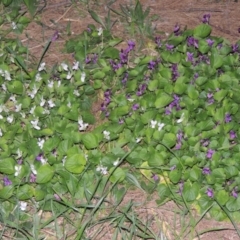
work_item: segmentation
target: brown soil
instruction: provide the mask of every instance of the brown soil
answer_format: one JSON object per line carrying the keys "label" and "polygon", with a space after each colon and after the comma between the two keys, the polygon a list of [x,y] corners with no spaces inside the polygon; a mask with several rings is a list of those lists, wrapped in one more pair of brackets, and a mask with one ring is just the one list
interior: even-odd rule
{"label": "brown soil", "polygon": [[[203,14],[207,13],[211,14],[210,24],[213,30],[212,35],[221,36],[227,39],[232,43],[236,42],[240,36],[238,29],[240,26],[240,3],[228,0],[224,1],[202,0],[141,0],[142,5],[145,7],[150,6],[151,10],[151,14],[159,15],[159,19],[154,23],[158,31],[163,31],[170,34],[177,22],[181,27],[193,28],[198,25],[201,21]],[[39,19],[42,23],[42,25],[32,22],[21,37],[23,43],[28,47],[35,58],[39,59],[47,42],[52,36],[57,29],[60,34],[60,38],[51,45],[44,58],[44,62],[49,66],[66,61],[74,62],[72,55],[61,52],[66,41],[85,30],[88,24],[92,23],[98,26],[89,15],[84,4],[80,1],[76,4],[70,4],[71,0],[48,0],[46,8],[42,12]],[[135,210],[143,219],[152,218],[152,227],[156,233],[160,231],[159,224],[163,224],[170,239],[177,239],[173,234],[174,227],[177,234],[181,229],[182,226],[174,211],[178,207],[171,202],[162,207],[158,207],[155,201],[158,196],[153,196],[150,201],[145,201],[146,198],[141,191],[137,190],[128,193],[124,200],[125,204],[131,200],[141,203]],[[218,227],[230,228],[232,230],[216,231],[202,235],[200,238],[206,240],[213,239],[232,240],[239,239],[231,223],[220,223],[213,220],[204,219],[198,224],[197,231]],[[102,18],[106,16],[107,12],[106,5],[106,0],[93,1],[89,0],[90,5]],[[119,20],[113,31],[115,35],[128,38],[124,29],[123,23]],[[119,10],[119,4],[128,4],[135,1],[127,0],[117,0],[111,7]],[[70,37],[67,33],[67,27],[70,23]],[[112,238],[110,232],[105,238],[105,240]],[[185,239],[192,239],[190,237]]]}

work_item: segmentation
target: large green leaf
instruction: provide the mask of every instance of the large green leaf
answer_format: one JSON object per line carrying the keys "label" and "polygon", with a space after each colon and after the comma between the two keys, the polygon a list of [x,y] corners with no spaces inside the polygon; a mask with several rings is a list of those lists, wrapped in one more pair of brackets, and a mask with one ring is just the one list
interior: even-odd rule
{"label": "large green leaf", "polygon": [[32,197],[34,194],[34,188],[28,184],[24,184],[24,185],[19,187],[17,193],[17,198],[20,200],[27,200],[31,198],[32,198]]}
{"label": "large green leaf", "polygon": [[210,35],[211,31],[211,27],[209,25],[205,24],[201,24],[197,26],[194,30],[194,37],[204,38]]}
{"label": "large green leaf", "polygon": [[156,108],[160,108],[165,107],[173,101],[173,98],[169,95],[165,93],[159,93],[157,96],[157,98],[155,102],[155,106]]}
{"label": "large green leaf", "polygon": [[84,145],[87,149],[91,149],[96,148],[99,144],[98,138],[96,134],[90,133],[85,133],[87,134],[83,134],[82,137],[82,141]]}
{"label": "large green leaf", "polygon": [[13,158],[3,158],[5,159],[1,159],[0,162],[0,172],[4,174],[13,174],[15,172],[14,165],[15,167],[15,162]]}
{"label": "large green leaf", "polygon": [[69,157],[67,157],[67,158],[64,165],[66,169],[70,172],[75,173],[81,173],[84,169],[86,162],[85,156],[82,154],[75,154]]}
{"label": "large green leaf", "polygon": [[163,138],[162,143],[168,147],[169,148],[173,148],[171,147],[175,146],[176,142],[176,138],[175,134],[171,133],[167,133],[165,134],[164,134]]}
{"label": "large green leaf", "polygon": [[37,183],[41,183],[41,184],[49,182],[52,178],[54,174],[54,169],[49,165],[47,164],[43,164],[45,165],[40,166],[37,171],[37,176],[36,181]]}

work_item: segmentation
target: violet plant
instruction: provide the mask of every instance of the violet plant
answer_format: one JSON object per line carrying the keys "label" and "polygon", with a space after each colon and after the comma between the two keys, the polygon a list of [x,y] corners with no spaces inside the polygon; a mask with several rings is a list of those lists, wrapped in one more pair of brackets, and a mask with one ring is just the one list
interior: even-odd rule
{"label": "violet plant", "polygon": [[[240,180],[239,169],[239,131],[238,127],[240,95],[239,91],[239,42],[231,46],[225,39],[211,36],[211,28],[208,24],[210,16],[206,15],[202,24],[193,29],[181,31],[177,26],[166,41],[156,36],[156,46],[157,56],[136,56],[134,53],[137,43],[131,39],[126,42],[127,47],[120,50],[114,47],[122,40],[113,37],[106,29],[102,31],[90,24],[77,39],[70,40],[66,45],[67,51],[74,53],[75,60],[70,63],[63,63],[51,72],[41,60],[35,70],[29,70],[25,64],[22,55],[12,58],[7,39],[3,41],[0,58],[0,86],[2,94],[0,100],[0,146],[1,150],[0,165],[1,180],[0,187],[0,196],[1,210],[10,213],[3,218],[4,224],[16,229],[16,225],[10,223],[10,220],[18,210],[18,221],[23,223],[31,202],[35,203],[37,211],[53,211],[57,216],[50,221],[56,221],[57,217],[68,211],[75,214],[80,220],[72,224],[78,237],[86,236],[86,228],[91,226],[96,212],[105,208],[107,198],[111,193],[115,198],[117,207],[126,193],[124,186],[120,191],[120,186],[134,183],[140,189],[157,191],[159,196],[158,205],[173,200],[189,210],[193,205],[203,217],[207,211],[218,220],[229,218],[232,222],[239,221],[240,199],[238,185]],[[142,223],[138,221],[136,236],[156,238],[149,227],[145,231]],[[149,186],[138,180],[132,171],[139,172],[149,180]],[[92,105],[97,102],[99,106],[98,112],[103,120],[99,124],[96,118],[100,116],[92,113]],[[35,239],[37,234],[23,231],[20,236]],[[47,221],[40,224],[40,229],[47,225]],[[121,222],[117,222],[118,227],[125,229]],[[23,46],[14,43],[15,50]],[[52,43],[58,35],[53,33]],[[79,203],[79,199],[84,199],[84,203]],[[115,207],[110,216],[114,215]],[[122,163],[127,163],[131,168]]]}

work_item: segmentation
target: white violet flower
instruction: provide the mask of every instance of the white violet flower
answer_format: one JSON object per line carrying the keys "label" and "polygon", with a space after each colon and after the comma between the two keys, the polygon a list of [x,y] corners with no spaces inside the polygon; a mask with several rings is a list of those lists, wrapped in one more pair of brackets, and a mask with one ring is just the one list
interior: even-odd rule
{"label": "white violet flower", "polygon": [[5,74],[5,79],[9,81],[11,81],[12,80],[10,74],[6,69],[4,73],[5,73],[4,76]]}
{"label": "white violet flower", "polygon": [[34,113],[36,106],[33,106],[30,110],[30,112],[29,110],[30,114],[34,114]]}
{"label": "white violet flower", "polygon": [[81,82],[85,82],[86,73],[84,72],[82,72],[81,75]]}
{"label": "white violet flower", "polygon": [[157,124],[157,121],[151,120],[151,128],[155,128]]}
{"label": "white violet flower", "polygon": [[52,108],[56,106],[52,99],[51,98],[48,102],[50,108]]}
{"label": "white violet flower", "polygon": [[21,158],[23,153],[22,152],[22,151],[18,149],[17,152],[17,159]]}
{"label": "white violet flower", "polygon": [[161,131],[162,129],[165,125],[164,123],[160,123],[159,121],[158,126],[158,131]]}
{"label": "white violet flower", "polygon": [[15,95],[11,95],[9,99],[10,100],[15,103],[16,103],[16,96]]}
{"label": "white violet flower", "polygon": [[79,117],[78,121],[79,127],[79,131],[83,131],[87,129],[88,125],[88,123],[84,123],[81,117]]}
{"label": "white violet flower", "polygon": [[0,131],[0,137],[4,136],[3,135],[1,128]]}
{"label": "white violet flower", "polygon": [[98,33],[98,36],[101,36],[103,32],[103,29],[101,27],[97,29]]}
{"label": "white violet flower", "polygon": [[40,139],[39,137],[38,142],[39,143],[37,143],[40,148],[41,149],[42,149],[45,141],[44,139]]}
{"label": "white violet flower", "polygon": [[19,203],[19,208],[23,211],[25,211],[27,207],[27,202],[21,201]]}
{"label": "white violet flower", "polygon": [[62,160],[63,167],[65,165],[66,159],[68,157],[65,156]]}
{"label": "white violet flower", "polygon": [[63,69],[63,70],[68,71],[68,65],[64,63],[61,63],[61,65]]}
{"label": "white violet flower", "polygon": [[35,128],[37,130],[38,130],[42,129],[38,126],[39,119],[37,117],[36,119],[31,121],[31,123],[34,129]]}
{"label": "white violet flower", "polygon": [[44,106],[46,101],[43,97],[43,95],[40,100],[41,100],[40,105],[42,108]]}
{"label": "white violet flower", "polygon": [[30,164],[30,166],[31,170],[34,175],[37,175],[37,172],[33,164]]}
{"label": "white violet flower", "polygon": [[73,63],[74,64],[72,68],[73,70],[77,70],[79,67],[79,62],[78,61]]}
{"label": "white violet flower", "polygon": [[35,77],[36,82],[40,82],[42,79],[40,73],[37,73]]}
{"label": "white violet flower", "polygon": [[18,176],[20,173],[22,166],[21,165],[17,165],[16,167],[15,165],[15,171],[14,176]]}
{"label": "white violet flower", "polygon": [[68,80],[71,79],[72,75],[71,72],[68,72],[67,76],[66,77]]}
{"label": "white violet flower", "polygon": [[105,139],[110,140],[110,132],[108,131],[103,131],[104,137]]}
{"label": "white violet flower", "polygon": [[17,29],[17,26],[15,22],[12,22],[11,25],[13,30]]}
{"label": "white violet flower", "polygon": [[183,112],[180,118],[181,119],[179,119],[175,122],[180,123],[184,120],[184,114]]}
{"label": "white violet flower", "polygon": [[73,94],[76,96],[80,96],[80,92],[79,94],[78,90],[74,90]]}
{"label": "white violet flower", "polygon": [[10,123],[12,123],[14,119],[13,115],[11,115],[7,117],[7,121]]}
{"label": "white violet flower", "polygon": [[140,138],[136,138],[136,143],[138,143],[142,140],[141,136]]}
{"label": "white violet flower", "polygon": [[21,110],[22,104],[18,104],[20,105],[16,105],[15,108],[15,112],[20,112]]}
{"label": "white violet flower", "polygon": [[101,173],[101,174],[106,175],[108,173],[107,168],[108,167],[102,167],[104,166],[101,165],[97,166],[96,171],[102,172]]}
{"label": "white violet flower", "polygon": [[7,91],[6,85],[3,83],[2,85],[2,89],[5,91]]}
{"label": "white violet flower", "polygon": [[71,108],[71,102],[68,102],[67,107]]}
{"label": "white violet flower", "polygon": [[39,72],[45,70],[45,65],[46,65],[44,61],[43,63],[41,63],[38,69]]}
{"label": "white violet flower", "polygon": [[34,85],[32,90],[33,91],[28,94],[32,99],[35,97],[35,96],[38,90],[36,86],[37,85]]}
{"label": "white violet flower", "polygon": [[54,82],[52,81],[48,81],[48,86],[49,88],[53,88]]}
{"label": "white violet flower", "polygon": [[117,166],[119,162],[119,159],[118,159],[112,163],[114,164],[112,165]]}

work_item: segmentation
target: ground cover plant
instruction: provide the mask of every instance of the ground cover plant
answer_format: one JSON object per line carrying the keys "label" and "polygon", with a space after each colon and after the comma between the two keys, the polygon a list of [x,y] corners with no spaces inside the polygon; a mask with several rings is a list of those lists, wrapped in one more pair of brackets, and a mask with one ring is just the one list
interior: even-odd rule
{"label": "ground cover plant", "polygon": [[[13,237],[25,239],[39,239],[43,237],[41,230],[52,222],[60,240],[74,235],[77,239],[89,239],[88,230],[99,224],[110,222],[115,229],[113,240],[120,236],[124,238],[159,239],[160,235],[153,232],[147,223],[135,216],[131,209],[132,203],[119,210],[119,206],[128,188],[132,184],[149,193],[156,191],[160,197],[156,202],[160,205],[170,200],[175,201],[186,214],[191,214],[191,209],[195,208],[201,216],[192,224],[193,229],[207,212],[217,220],[230,220],[238,231],[236,224],[239,220],[240,199],[238,186],[240,181],[238,160],[239,156],[239,75],[239,42],[232,45],[223,38],[211,36],[210,15],[203,15],[202,23],[194,29],[182,30],[176,25],[171,35],[164,41],[159,35],[152,38],[156,45],[150,54],[142,55],[136,52],[138,42],[132,39],[126,40],[126,47],[120,50],[116,47],[123,40],[114,37],[111,32],[111,24],[98,27],[89,24],[81,35],[66,44],[66,51],[73,53],[75,59],[73,63],[64,62],[49,69],[42,60],[47,49],[58,37],[58,31],[53,35],[46,46],[41,59],[34,65],[28,65],[28,51],[18,40],[11,40],[6,37],[1,39],[0,74],[1,93],[0,118],[0,138],[1,157],[0,161],[1,183],[0,195],[1,203],[1,221],[4,227],[1,232],[3,238],[9,229],[13,229]],[[59,229],[58,217],[63,217],[73,229],[67,233]],[[8,21],[13,30],[21,30],[22,22],[13,22],[10,15]],[[53,213],[49,219],[45,220],[41,211]],[[177,237],[182,238],[189,233],[184,229]],[[95,12],[90,12],[96,21],[101,22]],[[92,112],[93,105],[97,106],[98,114]],[[106,211],[108,216],[99,216],[102,210]],[[110,196],[114,199],[112,206],[109,201]],[[30,21],[24,17],[24,23]],[[100,228],[93,234],[99,234]]]}

